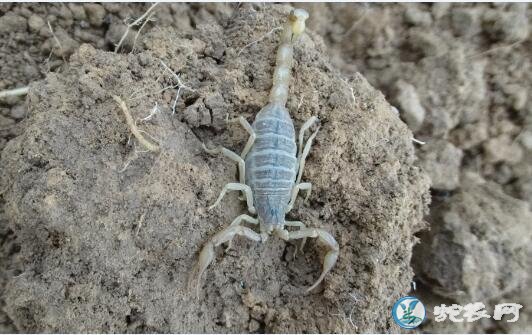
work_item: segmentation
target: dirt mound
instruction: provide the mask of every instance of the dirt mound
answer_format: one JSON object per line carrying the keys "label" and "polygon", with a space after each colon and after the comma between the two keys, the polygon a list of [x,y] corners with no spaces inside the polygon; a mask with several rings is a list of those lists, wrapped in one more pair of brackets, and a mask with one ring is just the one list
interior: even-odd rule
{"label": "dirt mound", "polygon": [[[322,39],[310,31],[297,45],[288,106],[297,128],[313,114],[319,117],[322,125],[307,164],[304,179],[313,182],[313,192],[308,205],[299,200],[291,217],[328,230],[337,238],[342,252],[336,266],[317,291],[306,295],[301,292],[318,276],[324,250],[314,241],[308,241],[303,254],[292,259],[295,245],[274,238],[261,245],[238,239],[229,253],[219,249],[216,261],[208,270],[198,301],[185,285],[202,243],[245,210],[235,194],[227,196],[218,210],[206,211],[225,183],[235,180],[236,166],[221,157],[211,157],[202,153],[201,142],[220,144],[239,152],[247,135],[240,127],[226,124],[225,120],[242,115],[250,121],[267,101],[279,32],[250,45],[285,19],[290,7],[274,6],[260,12],[246,7],[227,19],[198,25],[192,33],[169,27],[151,30],[139,44],[137,54],[113,54],[82,44],[60,73],[50,73],[45,80],[32,85],[27,99],[28,121],[22,134],[8,143],[1,157],[4,206],[17,245],[8,267],[12,275],[4,291],[5,310],[19,331],[34,332],[378,332],[399,331],[387,316],[394,301],[408,291],[413,274],[409,264],[415,232],[421,229],[428,201],[428,179],[416,166],[411,133],[383,97],[359,73],[346,80],[329,64]],[[140,128],[160,143],[160,154],[145,153],[133,138],[111,94],[124,97]],[[161,60],[174,71],[188,88],[182,88],[173,113],[176,89],[162,89],[177,84],[174,76],[164,69]]]}

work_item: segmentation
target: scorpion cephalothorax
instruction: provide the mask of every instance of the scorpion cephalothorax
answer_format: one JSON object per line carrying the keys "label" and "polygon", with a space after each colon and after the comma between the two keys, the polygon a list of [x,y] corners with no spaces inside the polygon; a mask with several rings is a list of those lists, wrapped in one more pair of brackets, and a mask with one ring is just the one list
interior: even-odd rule
{"label": "scorpion cephalothorax", "polygon": [[[319,238],[329,249],[324,260],[322,273],[318,279],[307,291],[316,287],[335,264],[339,253],[339,247],[333,236],[323,229],[315,228],[307,228],[301,221],[286,221],[285,216],[292,208],[299,192],[305,190],[307,199],[311,190],[311,183],[301,182],[305,161],[318,130],[313,133],[303,146],[305,132],[319,119],[312,117],[304,123],[300,130],[297,147],[293,122],[285,106],[288,96],[288,86],[293,59],[293,44],[305,29],[305,21],[308,17],[308,13],[300,8],[291,12],[283,31],[281,43],[278,49],[272,87],[269,98],[269,102],[257,115],[252,126],[242,116],[237,119],[250,135],[250,137],[240,155],[222,147],[215,149],[203,148],[211,154],[220,153],[238,163],[239,171],[239,183],[227,183],[212,208],[218,205],[227,191],[241,191],[245,197],[249,212],[258,216],[254,218],[246,214],[240,215],[226,228],[218,233],[207,242],[200,253],[199,260],[194,270],[191,283],[196,279],[198,292],[201,276],[214,258],[214,248],[227,242],[229,249],[233,237],[239,235],[258,242],[266,240],[270,235],[275,235],[284,240],[304,239],[302,245],[307,237]],[[243,221],[253,224],[259,224],[260,234],[248,227],[242,225]],[[297,231],[289,231],[284,228],[288,226],[299,227]]]}

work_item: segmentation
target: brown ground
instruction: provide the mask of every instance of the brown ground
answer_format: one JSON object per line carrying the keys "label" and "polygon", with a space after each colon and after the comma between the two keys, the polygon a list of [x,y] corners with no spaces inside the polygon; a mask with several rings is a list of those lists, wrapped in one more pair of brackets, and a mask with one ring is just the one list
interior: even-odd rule
{"label": "brown ground", "polygon": [[[1,4],[0,9],[0,90],[31,84],[27,97],[0,100],[0,268],[0,329],[4,331],[45,332],[398,332],[389,312],[396,299],[409,293],[412,279],[418,284],[415,292],[430,310],[440,304],[483,302],[490,308],[501,302],[518,302],[525,306],[517,323],[490,320],[460,324],[427,322],[420,331],[455,332],[531,332],[529,269],[532,216],[532,118],[529,25],[531,8],[526,5],[398,5],[320,4],[304,5],[310,13],[309,30],[297,44],[288,107],[297,127],[314,114],[322,123],[303,177],[314,184],[309,203],[300,200],[289,217],[331,231],[342,248],[339,261],[320,288],[307,295],[302,290],[317,278],[324,249],[310,240],[303,253],[292,259],[295,245],[272,238],[262,245],[237,238],[231,251],[220,250],[202,283],[199,301],[185,286],[201,245],[246,208],[234,193],[227,196],[217,210],[206,211],[225,183],[235,180],[237,166],[222,157],[208,156],[201,149],[201,143],[220,144],[239,152],[246,140],[246,131],[225,121],[240,115],[250,120],[267,101],[279,32],[267,33],[282,23],[291,7],[279,5],[160,5],[136,41],[132,31],[119,54],[111,52],[125,30],[123,19],[141,16],[149,4]],[[160,142],[161,153],[146,153],[131,135],[112,94],[123,97],[135,118],[147,117],[156,105],[158,113],[137,125]],[[175,84],[173,76],[162,67],[162,60],[186,83],[172,113],[176,89],[162,89]],[[52,36],[47,20],[61,45]],[[413,137],[428,144],[414,144]]]}

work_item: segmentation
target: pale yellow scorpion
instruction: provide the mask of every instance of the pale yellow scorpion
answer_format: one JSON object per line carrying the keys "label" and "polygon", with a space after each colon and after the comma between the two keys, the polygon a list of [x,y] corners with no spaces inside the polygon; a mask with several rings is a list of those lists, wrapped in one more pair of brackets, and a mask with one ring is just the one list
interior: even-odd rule
{"label": "pale yellow scorpion", "polygon": [[[301,182],[305,161],[318,130],[311,135],[303,147],[305,131],[318,121],[317,117],[312,117],[304,123],[299,133],[299,144],[296,149],[295,129],[288,111],[285,106],[288,98],[288,88],[293,60],[293,44],[305,30],[305,21],[309,14],[303,9],[295,9],[290,14],[282,34],[281,43],[277,52],[272,88],[269,97],[269,103],[259,111],[252,126],[242,116],[237,119],[250,135],[241,155],[222,147],[215,149],[203,149],[212,154],[220,153],[238,163],[239,173],[239,183],[227,183],[218,198],[210,209],[218,205],[227,191],[241,191],[245,197],[249,213],[259,216],[254,218],[246,214],[239,215],[229,226],[218,233],[207,242],[200,253],[198,262],[193,271],[191,284],[196,281],[198,295],[201,276],[215,257],[215,247],[227,242],[229,249],[233,238],[237,235],[259,242],[264,241],[272,234],[286,241],[303,238],[301,248],[308,237],[317,238],[329,248],[324,259],[322,272],[317,280],[307,291],[314,289],[323,279],[336,263],[339,253],[339,245],[330,233],[320,228],[307,228],[301,221],[285,221],[285,214],[292,209],[299,191],[306,191],[307,199],[311,190],[311,183]],[[248,227],[242,225],[243,221],[260,226],[260,234]],[[285,226],[299,227],[294,231],[285,230]]]}

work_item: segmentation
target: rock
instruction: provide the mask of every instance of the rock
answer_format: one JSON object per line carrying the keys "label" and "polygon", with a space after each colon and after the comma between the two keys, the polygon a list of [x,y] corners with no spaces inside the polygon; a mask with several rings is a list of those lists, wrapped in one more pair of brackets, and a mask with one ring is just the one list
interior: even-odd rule
{"label": "rock", "polygon": [[31,31],[33,31],[37,32],[46,24],[45,21],[39,16],[34,14],[30,16],[28,20],[28,24]]}
{"label": "rock", "polygon": [[24,105],[22,104],[18,104],[11,108],[10,117],[16,120],[19,120],[25,117],[26,115],[26,109]]}
{"label": "rock", "polygon": [[452,142],[459,144],[461,149],[466,150],[470,149],[480,144],[486,140],[489,136],[488,131],[488,126],[489,126],[487,122],[476,122],[474,123],[468,123],[460,127],[453,130],[451,134]]}
{"label": "rock", "polygon": [[27,28],[27,20],[23,17],[15,14],[11,12],[9,12],[4,15],[0,17],[0,33],[21,32],[25,31]]}
{"label": "rock", "polygon": [[519,140],[520,142],[526,150],[531,151],[532,151],[532,130],[525,130],[521,132],[519,136]]}
{"label": "rock", "polygon": [[519,186],[517,186],[520,198],[528,202],[532,209],[532,177],[527,177],[529,178],[520,178],[517,184]]}
{"label": "rock", "polygon": [[225,126],[226,116],[228,115],[227,110],[227,106],[222,96],[218,93],[205,97],[204,102],[205,106],[209,111],[210,115],[209,120],[214,126],[219,128]]}
{"label": "rock", "polygon": [[75,20],[79,20],[79,21],[88,19],[87,18],[87,17],[84,6],[82,4],[74,3],[68,3],[67,5],[69,9],[70,9]]}
{"label": "rock", "polygon": [[434,57],[446,53],[447,44],[443,42],[442,38],[436,34],[423,28],[413,28],[409,30],[408,43],[411,48],[417,52],[418,52],[424,57]]}
{"label": "rock", "polygon": [[[112,48],[113,50],[120,41],[127,30],[127,25],[120,23],[112,23],[106,33],[105,38],[106,43],[113,46]],[[122,42],[121,49],[129,50],[133,47],[135,35],[137,30],[131,29],[127,35]]]}
{"label": "rock", "polygon": [[462,36],[472,36],[478,34],[481,30],[481,17],[483,12],[483,8],[454,7],[452,10],[451,19],[453,30],[458,34]]}
{"label": "rock", "polygon": [[15,123],[12,119],[5,117],[4,116],[0,114],[0,127],[8,129],[6,128],[8,128],[12,127]]}
{"label": "rock", "polygon": [[[428,136],[432,138],[448,138],[450,132],[456,127],[484,120],[488,112],[488,100],[486,96],[488,92],[484,73],[486,64],[482,60],[466,58],[466,51],[460,46],[442,42],[443,46],[439,46],[435,43],[436,49],[429,52],[437,52],[431,56],[427,55],[412,68],[405,69],[405,74],[401,78],[408,78],[408,82],[415,85],[417,93],[426,111],[423,127],[418,130],[417,134]],[[419,36],[423,35],[428,36],[420,28],[412,28]],[[436,50],[450,48],[443,54]],[[427,51],[419,50],[423,55]]]}
{"label": "rock", "polygon": [[406,9],[404,13],[405,21],[413,25],[422,26],[426,27],[432,25],[432,17],[430,12],[426,12],[421,10],[417,4],[415,5],[409,4]]}
{"label": "rock", "polygon": [[408,83],[401,80],[396,85],[396,91],[395,100],[400,109],[401,116],[409,126],[412,131],[414,132],[418,130],[422,124],[425,116],[426,112],[421,103],[415,87]]}
{"label": "rock", "polygon": [[68,34],[65,30],[61,29],[57,29],[55,32],[56,37],[61,43],[61,47],[57,46],[57,42],[55,40],[51,40],[50,43],[55,46],[54,51],[55,54],[60,57],[69,57],[79,47],[79,43]]}
{"label": "rock", "polygon": [[204,101],[202,99],[198,99],[195,103],[189,106],[184,110],[183,115],[183,121],[187,123],[190,127],[197,128],[197,127],[211,125],[212,121],[210,111],[205,105]]}
{"label": "rock", "polygon": [[420,165],[429,176],[431,180],[431,188],[439,190],[453,190],[458,187],[460,180],[460,170],[463,154],[462,150],[456,147],[451,143],[444,140],[432,140],[422,146],[419,152]]}
{"label": "rock", "polygon": [[526,6],[524,9],[506,12],[501,10],[490,9],[485,11],[483,18],[483,27],[493,40],[510,43],[520,41],[526,39],[529,33],[529,27]]}
{"label": "rock", "polygon": [[63,5],[65,6],[59,6],[55,12],[54,10],[54,14],[56,14],[61,20],[64,24],[64,27],[72,25],[73,21],[73,14],[67,5]]}
{"label": "rock", "polygon": [[503,134],[495,138],[492,138],[485,142],[483,146],[485,154],[485,158],[487,162],[491,163],[506,162],[513,164],[517,163],[521,161],[523,157],[523,153],[522,149],[510,136],[506,134]]}
{"label": "rock", "polygon": [[460,303],[470,303],[476,301],[486,302],[501,296],[516,289],[527,279],[529,272],[526,264],[527,256],[532,230],[532,215],[526,202],[511,197],[504,193],[500,186],[492,182],[474,183],[475,178],[464,178],[464,184],[456,194],[433,206],[431,217],[431,230],[423,234],[421,244],[415,247],[415,256],[414,263],[420,277],[426,283],[430,282],[433,289],[441,295],[452,299]]}
{"label": "rock", "polygon": [[249,333],[256,333],[260,328],[260,324],[257,320],[253,319],[251,319],[249,323],[248,329]]}
{"label": "rock", "polygon": [[83,6],[89,22],[92,25],[96,27],[100,27],[103,23],[106,13],[106,11],[102,5],[94,3],[84,3]]}
{"label": "rock", "polygon": [[432,3],[431,9],[433,17],[437,20],[439,20],[444,16],[449,13],[451,5],[450,3],[440,2],[436,3]]}
{"label": "rock", "polygon": [[526,105],[528,92],[526,87],[516,84],[511,84],[503,86],[504,93],[508,95],[510,99],[510,103],[513,108],[518,111],[524,109]]}

